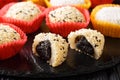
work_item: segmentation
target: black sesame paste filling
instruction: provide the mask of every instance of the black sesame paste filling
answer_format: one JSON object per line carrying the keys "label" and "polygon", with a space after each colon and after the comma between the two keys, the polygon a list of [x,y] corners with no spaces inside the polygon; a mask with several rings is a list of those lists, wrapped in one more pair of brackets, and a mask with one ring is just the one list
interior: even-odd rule
{"label": "black sesame paste filling", "polygon": [[94,55],[94,50],[93,46],[89,43],[85,37],[86,36],[81,35],[75,38],[77,39],[75,39],[76,47],[80,50],[81,50],[82,53],[88,54],[92,56]]}
{"label": "black sesame paste filling", "polygon": [[51,44],[49,40],[45,40],[45,41],[38,42],[40,43],[36,46],[36,50],[41,59],[45,60],[47,60],[45,61],[50,60],[51,56]]}

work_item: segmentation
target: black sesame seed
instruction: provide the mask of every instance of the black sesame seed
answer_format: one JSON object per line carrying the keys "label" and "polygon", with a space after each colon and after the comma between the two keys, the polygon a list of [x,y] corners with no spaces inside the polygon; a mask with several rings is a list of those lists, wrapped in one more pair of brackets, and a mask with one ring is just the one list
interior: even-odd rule
{"label": "black sesame seed", "polygon": [[101,42],[101,40],[97,41],[100,42]]}
{"label": "black sesame seed", "polygon": [[12,39],[16,40],[18,39],[14,38]]}
{"label": "black sesame seed", "polygon": [[30,16],[32,17],[34,15],[31,14]]}
{"label": "black sesame seed", "polygon": [[72,20],[72,18],[68,18],[71,20]]}
{"label": "black sesame seed", "polygon": [[17,32],[14,31],[15,35]]}
{"label": "black sesame seed", "polygon": [[96,43],[94,47],[98,47],[98,45]]}
{"label": "black sesame seed", "polygon": [[21,13],[22,13],[22,11],[18,11]]}
{"label": "black sesame seed", "polygon": [[5,30],[4,28],[4,32],[7,32],[6,28]]}
{"label": "black sesame seed", "polygon": [[65,56],[62,58],[67,58]]}
{"label": "black sesame seed", "polygon": [[64,47],[62,47],[63,49],[64,51]]}
{"label": "black sesame seed", "polygon": [[63,18],[63,22],[67,22],[64,20]]}
{"label": "black sesame seed", "polygon": [[62,48],[59,49],[62,50]]}
{"label": "black sesame seed", "polygon": [[77,21],[80,22],[82,22],[82,20]]}
{"label": "black sesame seed", "polygon": [[20,13],[16,13],[16,15],[18,14]]}
{"label": "black sesame seed", "polygon": [[56,39],[52,39],[55,41],[56,41]]}
{"label": "black sesame seed", "polygon": [[61,22],[59,19],[57,22]]}
{"label": "black sesame seed", "polygon": [[64,47],[61,47],[60,50],[64,50]]}
{"label": "black sesame seed", "polygon": [[97,36],[94,37],[97,39]]}
{"label": "black sesame seed", "polygon": [[74,18],[77,19],[77,17]]}
{"label": "black sesame seed", "polygon": [[54,18],[56,17],[52,14],[50,15]]}

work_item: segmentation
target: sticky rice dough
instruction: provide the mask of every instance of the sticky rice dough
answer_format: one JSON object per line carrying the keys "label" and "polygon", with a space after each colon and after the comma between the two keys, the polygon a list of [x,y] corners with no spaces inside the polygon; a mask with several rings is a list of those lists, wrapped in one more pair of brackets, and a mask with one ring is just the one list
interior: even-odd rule
{"label": "sticky rice dough", "polygon": [[27,2],[20,2],[16,3],[10,7],[5,15],[7,17],[8,17],[20,20],[29,21],[34,19],[37,15],[41,13],[40,9],[33,3],[29,1]]}
{"label": "sticky rice dough", "polygon": [[20,34],[15,31],[14,29],[7,25],[0,24],[0,44],[2,44],[6,43],[20,39]]}
{"label": "sticky rice dough", "polygon": [[50,22],[54,23],[57,22],[86,22],[84,15],[80,12],[77,8],[69,6],[64,6],[66,7],[61,7],[56,9],[49,12],[49,18]]}
{"label": "sticky rice dough", "polygon": [[32,46],[32,50],[34,54],[38,56],[42,59],[47,61],[49,64],[50,65],[53,67],[59,66],[61,64],[65,61],[67,55],[68,49],[68,44],[65,39],[64,39],[59,35],[51,33],[38,33],[40,34],[36,35]]}
{"label": "sticky rice dough", "polygon": [[71,50],[72,49],[76,49],[75,50],[83,53],[95,58],[95,59],[99,59],[102,54],[104,46],[105,40],[103,34],[102,34],[96,30],[88,29],[81,29],[74,32],[71,32],[68,36],[68,41],[70,45]]}

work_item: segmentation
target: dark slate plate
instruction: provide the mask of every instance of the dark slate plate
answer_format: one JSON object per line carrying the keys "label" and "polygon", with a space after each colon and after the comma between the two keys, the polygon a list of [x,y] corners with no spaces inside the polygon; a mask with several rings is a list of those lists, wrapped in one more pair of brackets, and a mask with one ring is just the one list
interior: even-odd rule
{"label": "dark slate plate", "polygon": [[[71,49],[69,49],[68,56],[67,55],[67,60],[61,65],[55,68],[52,67],[48,65],[48,64],[41,60],[37,57],[33,55],[31,49],[34,37],[34,36],[40,32],[48,32],[48,29],[43,29],[43,27],[41,27],[41,31],[39,30],[38,32],[31,34],[28,35],[28,42],[26,44],[19,53],[15,56],[9,59],[2,61],[0,61],[0,75],[10,76],[21,77],[39,78],[50,77],[62,77],[75,75],[86,74],[94,72],[108,68],[112,67],[119,63],[120,61],[120,39],[115,38],[105,37],[105,45],[104,49],[103,54],[99,60],[97,60],[97,61],[88,56],[84,54],[80,54],[77,52]],[[43,26],[45,27],[44,24]]]}

